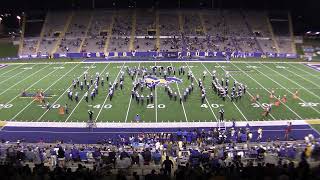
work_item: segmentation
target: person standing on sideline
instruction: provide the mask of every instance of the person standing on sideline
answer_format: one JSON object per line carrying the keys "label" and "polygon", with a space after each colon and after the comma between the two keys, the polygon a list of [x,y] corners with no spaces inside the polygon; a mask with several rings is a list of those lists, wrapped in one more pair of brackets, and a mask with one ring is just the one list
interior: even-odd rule
{"label": "person standing on sideline", "polygon": [[135,118],[135,122],[140,122],[141,118],[139,114],[136,114]]}
{"label": "person standing on sideline", "polygon": [[93,119],[93,114],[94,112],[90,110],[88,110],[89,120],[91,123]]}
{"label": "person standing on sideline", "polygon": [[224,110],[222,108],[219,110],[220,116],[220,121],[224,121]]}

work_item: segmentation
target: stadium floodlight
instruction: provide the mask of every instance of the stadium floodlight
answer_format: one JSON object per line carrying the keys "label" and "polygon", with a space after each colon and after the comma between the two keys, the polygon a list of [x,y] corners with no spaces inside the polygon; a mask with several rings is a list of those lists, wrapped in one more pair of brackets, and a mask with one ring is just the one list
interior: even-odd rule
{"label": "stadium floodlight", "polygon": [[319,35],[320,33],[320,32],[317,32],[314,34]]}
{"label": "stadium floodlight", "polygon": [[0,17],[0,25],[3,19]]}
{"label": "stadium floodlight", "polygon": [[19,27],[20,25],[21,17],[19,16],[15,17],[18,19]]}

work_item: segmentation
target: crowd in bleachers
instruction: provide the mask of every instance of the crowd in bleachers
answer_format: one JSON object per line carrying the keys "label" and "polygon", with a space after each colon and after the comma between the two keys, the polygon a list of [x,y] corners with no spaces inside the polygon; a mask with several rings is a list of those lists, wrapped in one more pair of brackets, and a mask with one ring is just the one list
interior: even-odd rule
{"label": "crowd in bleachers", "polygon": [[[187,10],[176,12],[165,10],[160,10],[157,12],[153,10],[134,11],[130,10],[121,10],[117,11],[105,10],[97,10],[93,12],[89,11],[63,12],[48,12],[46,19],[43,26],[43,37],[37,37],[33,42],[25,36],[22,54],[35,54],[36,44],[40,40],[38,52],[51,54],[53,52],[61,53],[72,52],[95,52],[103,50],[107,47],[106,51],[130,51],[129,42],[131,37],[135,37],[133,50],[142,51],[153,51],[157,50],[164,51],[179,51],[184,50],[197,51],[235,51],[254,52],[258,51],[267,52],[277,52],[274,43],[271,39],[271,35],[267,20],[268,18],[266,12],[257,12],[253,11],[243,12],[239,10],[214,10],[192,11]],[[274,37],[279,45],[280,52],[288,53],[292,53],[292,48],[290,36],[284,37]],[[155,48],[157,35],[154,31],[159,31],[160,39],[160,49]],[[60,34],[65,32],[60,43],[55,52],[55,47]],[[108,35],[111,40],[107,46],[105,45]],[[72,17],[69,24],[66,17]],[[152,38],[144,38],[147,36],[155,36]],[[179,42],[174,40],[179,38]],[[155,23],[159,23],[158,27]]]}
{"label": "crowd in bleachers", "polygon": [[[61,142],[57,144],[46,144],[42,142],[34,144],[29,144],[22,141],[15,143],[8,143],[3,140],[0,146],[0,169],[1,179],[100,179],[191,179],[288,179],[319,179],[320,141],[309,136],[303,141],[295,141],[283,142],[278,140],[262,143],[250,143],[247,136],[241,136],[233,141],[228,141],[218,132],[212,132],[217,135],[210,135],[210,132],[196,130],[188,132],[179,130],[175,133],[163,133],[133,134],[129,136],[120,136],[100,141],[94,145],[79,145]],[[217,141],[209,140],[215,137]]]}

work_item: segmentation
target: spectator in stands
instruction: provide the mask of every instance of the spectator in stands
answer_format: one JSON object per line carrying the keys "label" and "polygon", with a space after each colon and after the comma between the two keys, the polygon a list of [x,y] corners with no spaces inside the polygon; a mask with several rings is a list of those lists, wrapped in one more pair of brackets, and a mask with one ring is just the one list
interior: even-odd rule
{"label": "spectator in stands", "polygon": [[157,150],[153,153],[153,157],[152,158],[155,164],[158,165],[160,164],[161,160],[161,155],[159,151],[160,150]]}
{"label": "spectator in stands", "polygon": [[169,156],[166,156],[166,158],[164,162],[163,160],[162,167],[164,167],[164,174],[170,176],[171,175],[171,171],[173,167],[173,163],[169,158]]}

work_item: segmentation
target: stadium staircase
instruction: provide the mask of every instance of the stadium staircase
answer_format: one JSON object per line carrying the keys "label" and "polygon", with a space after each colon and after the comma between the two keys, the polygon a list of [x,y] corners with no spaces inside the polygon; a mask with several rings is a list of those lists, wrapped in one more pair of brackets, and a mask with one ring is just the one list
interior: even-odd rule
{"label": "stadium staircase", "polygon": [[199,16],[202,28],[202,32],[203,32],[205,36],[207,34],[207,30],[206,25],[204,20],[203,15],[200,11],[199,13]]}
{"label": "stadium staircase", "polygon": [[178,15],[179,21],[179,29],[182,34],[184,31],[184,21],[183,16],[181,12],[180,11]]}
{"label": "stadium staircase", "polygon": [[39,39],[36,45],[35,52],[38,54],[41,42],[44,36],[45,30],[49,15],[50,15],[50,12],[48,12],[45,19],[44,23],[43,23]]}
{"label": "stadium staircase", "polygon": [[111,18],[111,22],[107,32],[107,39],[105,41],[104,52],[106,55],[109,45],[112,35],[112,32],[115,20],[115,14],[114,12]]}
{"label": "stadium staircase", "polygon": [[84,36],[81,41],[78,51],[80,53],[82,49],[83,46],[88,34],[90,28],[92,23],[93,17],[93,13],[92,11],[89,22],[86,29]]}
{"label": "stadium staircase", "polygon": [[18,53],[19,55],[22,54],[24,42],[24,38],[26,23],[26,17],[24,14],[22,17],[21,35],[20,36],[19,48]]}
{"label": "stadium staircase", "polygon": [[294,34],[293,30],[293,26],[291,14],[292,13],[288,12],[288,18],[289,26],[289,30],[291,41],[292,52],[296,54],[296,48]]}
{"label": "stadium staircase", "polygon": [[218,120],[218,129],[222,131],[223,131],[227,130],[226,123],[227,122]]}
{"label": "stadium staircase", "polygon": [[280,53],[280,51],[277,41],[275,37],[275,35],[273,31],[273,29],[269,18],[267,15],[266,19],[267,23],[271,36],[272,40],[273,40],[274,46],[276,49],[277,53]]}
{"label": "stadium staircase", "polygon": [[52,51],[51,50],[51,55],[52,55],[57,51],[59,46],[61,43],[62,39],[65,35],[65,34],[67,31],[71,23],[72,19],[74,15],[74,12],[72,12],[69,16],[67,20],[63,30],[59,35],[58,39]]}
{"label": "stadium staircase", "polygon": [[130,51],[134,51],[135,50],[134,45],[135,38],[136,28],[136,22],[137,20],[136,15],[137,17],[136,12],[135,10],[132,17],[132,27],[130,39],[129,48]]}
{"label": "stadium staircase", "polygon": [[160,22],[159,11],[157,11],[156,14],[156,46],[158,53],[160,50],[160,24],[159,20]]}
{"label": "stadium staircase", "polygon": [[257,44],[258,47],[261,52],[263,52],[263,50],[259,42],[258,41],[256,36],[252,29],[252,28],[248,22],[246,16],[243,11],[240,11],[243,17],[245,24],[249,30],[249,31],[254,39],[256,44]]}

